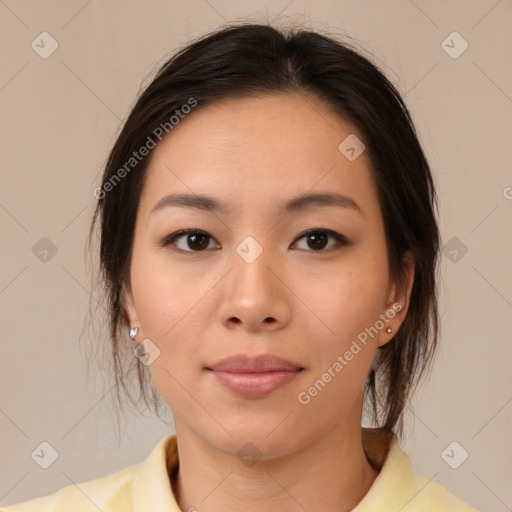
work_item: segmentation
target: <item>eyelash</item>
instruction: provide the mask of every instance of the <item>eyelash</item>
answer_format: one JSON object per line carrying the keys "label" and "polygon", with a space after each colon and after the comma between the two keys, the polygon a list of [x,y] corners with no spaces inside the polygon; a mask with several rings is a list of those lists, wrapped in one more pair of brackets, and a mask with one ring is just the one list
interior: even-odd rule
{"label": "eyelash", "polygon": [[[340,245],[345,246],[349,245],[349,241],[342,235],[338,233],[328,229],[315,228],[307,231],[298,236],[296,240],[300,240],[308,235],[315,234],[326,234],[330,237],[336,240],[339,245],[329,249],[313,250],[308,250],[305,252],[322,253],[330,253],[341,248]],[[179,231],[168,236],[162,241],[161,246],[168,247],[172,245],[176,240],[185,235],[190,234],[195,234],[204,235],[211,239],[214,239],[207,232],[197,229],[188,229]],[[205,249],[198,251],[180,249],[174,246],[172,250],[182,253],[200,253],[205,252],[209,249]]]}

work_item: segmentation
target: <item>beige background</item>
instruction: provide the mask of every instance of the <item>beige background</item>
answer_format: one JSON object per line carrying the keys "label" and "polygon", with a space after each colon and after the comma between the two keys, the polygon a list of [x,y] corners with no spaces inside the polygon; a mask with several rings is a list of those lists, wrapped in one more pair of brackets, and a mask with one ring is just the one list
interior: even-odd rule
{"label": "beige background", "polygon": [[[369,51],[406,98],[435,174],[442,206],[441,226],[444,245],[449,242],[442,261],[442,343],[430,381],[417,396],[404,447],[418,472],[437,481],[481,511],[512,511],[512,458],[511,437],[512,415],[511,341],[512,323],[511,228],[512,200],[511,143],[512,126],[512,4],[511,0],[431,1],[242,0],[62,1],[0,0],[0,74],[2,186],[0,194],[0,218],[2,229],[2,263],[0,271],[1,335],[2,339],[0,421],[0,505],[7,505],[115,471],[142,460],[159,439],[171,431],[173,426],[132,413],[118,441],[101,378],[93,367],[88,379],[84,351],[79,341],[90,293],[90,279],[84,257],[84,246],[94,203],[92,192],[113,140],[141,85],[177,46],[230,20],[291,20],[341,36],[347,34],[363,49]],[[45,440],[58,451],[58,460],[44,471],[31,459],[31,452]],[[30,45],[45,30],[59,43],[56,51],[44,60]],[[441,43],[456,30],[470,46],[457,59],[447,55]],[[455,440],[458,444],[451,459],[460,460],[463,448],[470,455],[458,469],[452,469],[440,455]],[[58,251],[42,262],[33,248],[43,236],[51,240]],[[455,244],[467,246],[464,256]],[[454,40],[454,51],[461,48],[460,41]],[[451,262],[456,249],[460,259]]]}

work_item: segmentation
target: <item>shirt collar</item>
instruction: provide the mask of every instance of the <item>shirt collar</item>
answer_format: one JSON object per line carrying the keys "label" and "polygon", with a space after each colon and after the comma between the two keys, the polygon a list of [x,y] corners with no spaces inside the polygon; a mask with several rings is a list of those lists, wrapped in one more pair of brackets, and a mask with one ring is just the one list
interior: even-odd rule
{"label": "shirt collar", "polygon": [[173,494],[169,475],[172,470],[177,467],[179,463],[176,434],[161,439],[153,449],[146,460],[139,467],[134,477],[132,495],[134,512],[181,512]]}
{"label": "shirt collar", "polygon": [[397,501],[398,495],[405,498],[405,502],[412,500],[418,491],[416,487],[414,469],[409,458],[401,448],[395,435],[391,433],[385,433],[378,429],[362,427],[363,446],[368,459],[379,472],[370,489],[352,512],[363,512],[379,510],[397,510]]}
{"label": "shirt collar", "polygon": [[[378,429],[361,427],[361,432],[364,451],[373,467],[379,470],[379,474],[368,492],[360,503],[354,508],[352,512],[364,512],[370,510],[391,510],[395,503],[396,496],[392,489],[400,489],[401,494],[414,496],[415,492],[414,481],[414,471],[410,461],[406,454],[402,451],[394,434],[386,433]],[[148,510],[155,512],[181,512],[173,494],[171,485],[170,474],[176,470],[179,464],[177,441],[176,434],[166,436],[158,442],[147,458],[139,467],[134,477],[132,495],[134,512],[144,512]]]}

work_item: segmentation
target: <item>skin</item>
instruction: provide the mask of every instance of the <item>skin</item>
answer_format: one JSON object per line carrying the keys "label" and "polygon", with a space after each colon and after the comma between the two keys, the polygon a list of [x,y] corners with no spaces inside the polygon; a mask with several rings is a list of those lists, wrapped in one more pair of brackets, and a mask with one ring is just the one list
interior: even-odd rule
{"label": "skin", "polygon": [[[201,512],[225,510],[336,511],[352,509],[365,496],[378,474],[365,457],[361,437],[363,386],[378,347],[390,341],[405,318],[412,283],[414,266],[409,267],[407,287],[400,289],[390,281],[383,221],[366,151],[350,162],[337,147],[350,134],[363,135],[318,99],[295,94],[276,94],[259,97],[221,100],[192,112],[152,152],[137,214],[130,277],[124,296],[128,324],[140,327],[135,341],[151,340],[161,352],[149,367],[156,387],[174,414],[181,466],[173,489],[182,511],[194,507]],[[273,354],[295,362],[305,368],[291,382],[262,399],[242,399],[221,386],[205,367],[230,355],[239,354]],[[397,302],[404,306],[306,406],[298,401],[298,393],[308,390],[366,328],[371,326]],[[351,197],[362,211],[336,206],[320,206],[285,214],[279,211],[279,204],[302,193],[335,191]],[[165,195],[177,192],[212,195],[233,210],[227,214],[171,206],[151,214],[152,207]],[[329,237],[326,248],[318,250],[302,233],[314,229],[328,229],[345,236],[350,244],[344,245]],[[203,252],[186,234],[165,248],[160,242],[181,229],[199,229],[208,233]],[[248,235],[254,238],[264,251],[250,264],[235,251]],[[235,455],[248,441],[257,447],[262,458],[249,468]]]}

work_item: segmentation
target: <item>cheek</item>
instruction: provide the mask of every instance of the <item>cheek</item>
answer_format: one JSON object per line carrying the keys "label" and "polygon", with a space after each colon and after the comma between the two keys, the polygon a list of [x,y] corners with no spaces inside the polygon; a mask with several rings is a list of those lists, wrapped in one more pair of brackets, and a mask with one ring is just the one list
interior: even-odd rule
{"label": "cheek", "polygon": [[169,268],[165,269],[153,262],[145,264],[140,260],[134,263],[134,267],[140,270],[133,273],[132,289],[137,300],[137,311],[144,338],[148,338],[158,347],[159,355],[148,367],[154,384],[164,400],[172,409],[180,410],[191,406],[190,401],[182,386],[190,387],[190,380],[198,371],[199,363],[197,351],[204,336],[204,330],[199,312],[201,292],[204,296],[204,287],[198,287],[197,283],[186,286],[183,277],[171,275]]}
{"label": "cheek", "polygon": [[379,274],[365,265],[365,272],[358,272],[356,268],[348,272],[333,273],[328,286],[317,284],[309,290],[311,303],[315,305],[317,314],[328,329],[322,329],[323,334],[315,336],[311,333],[310,351],[312,364],[310,374],[298,399],[301,404],[308,403],[303,412],[313,419],[320,414],[333,421],[349,409],[351,405],[358,396],[367,377],[377,350],[377,338],[369,329],[378,320],[382,304],[382,281]]}
{"label": "cheek", "polygon": [[386,262],[374,257],[367,257],[361,252],[355,253],[342,264],[331,269],[329,280],[308,279],[310,304],[322,321],[321,327],[323,334],[315,336],[311,333],[314,346],[312,373],[307,385],[312,394],[305,390],[309,397],[318,396],[314,400],[319,408],[328,407],[329,403],[333,404],[333,415],[338,414],[354,400],[365,381],[376,353],[378,344],[378,336],[373,328],[379,319],[383,307],[387,280]]}
{"label": "cheek", "polygon": [[[196,324],[193,318],[197,314],[194,305],[200,301],[201,297],[205,292],[205,288],[197,278],[197,274],[192,274],[192,265],[188,273],[186,266],[177,267],[170,265],[169,260],[164,251],[155,251],[151,248],[142,247],[140,242],[133,255],[131,276],[133,293],[136,300],[137,312],[144,336],[154,339],[158,342],[165,343],[169,339],[173,339],[185,326],[189,329],[193,329]],[[193,337],[193,331],[188,331]],[[144,241],[148,246],[150,242]]]}
{"label": "cheek", "polygon": [[354,257],[340,265],[331,269],[328,280],[312,278],[308,280],[308,295],[315,312],[329,328],[326,332],[330,333],[333,340],[337,343],[342,343],[353,338],[366,328],[374,324],[382,310],[384,303],[387,278],[386,268],[380,261],[354,253]]}

